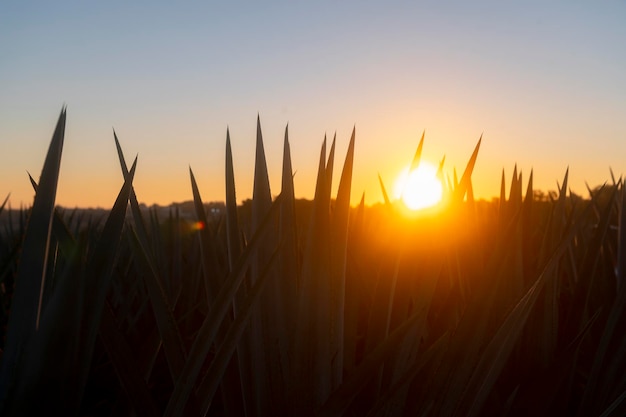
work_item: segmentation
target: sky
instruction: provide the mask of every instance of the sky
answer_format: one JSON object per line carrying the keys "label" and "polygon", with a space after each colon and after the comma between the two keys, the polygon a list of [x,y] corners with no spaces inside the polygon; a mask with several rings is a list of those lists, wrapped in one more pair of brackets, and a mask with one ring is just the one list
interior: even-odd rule
{"label": "sky", "polygon": [[503,168],[508,182],[516,163],[526,181],[532,169],[535,188],[554,191],[569,166],[571,190],[586,197],[586,182],[591,188],[610,180],[610,167],[617,177],[626,171],[626,1],[475,2],[267,1],[261,2],[53,1],[0,1],[0,200],[9,193],[12,207],[32,204],[33,194],[27,171],[37,179],[60,111],[67,104],[67,127],[56,203],[68,207],[111,207],[123,181],[113,139],[114,127],[128,160],[139,155],[134,185],[139,200],[150,205],[192,200],[188,169],[192,167],[204,201],[223,201],[226,129],[230,129],[238,201],[252,197],[257,114],[260,118],[273,195],[279,194],[284,132],[288,124],[296,197],[312,198],[320,149],[325,136],[338,138],[336,166],[342,166],[353,127],[357,130],[352,200],[356,204],[364,193],[368,205],[382,200],[378,174],[390,189],[396,177],[410,161],[425,130],[424,158],[436,164],[445,156],[445,171],[451,176],[454,168],[461,174],[479,138],[483,138],[473,178],[476,197],[488,199],[497,195]]}

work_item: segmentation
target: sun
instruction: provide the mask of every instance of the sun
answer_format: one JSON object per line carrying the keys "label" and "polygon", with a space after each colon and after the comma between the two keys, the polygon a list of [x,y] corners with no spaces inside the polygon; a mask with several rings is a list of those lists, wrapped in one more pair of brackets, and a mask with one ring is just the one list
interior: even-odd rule
{"label": "sun", "polygon": [[396,181],[394,190],[394,194],[397,199],[401,199],[406,207],[412,210],[418,210],[428,208],[436,205],[442,200],[443,192],[443,187],[441,182],[437,175],[437,169],[431,164],[426,161],[421,161],[417,169],[410,172],[408,167],[403,170]]}

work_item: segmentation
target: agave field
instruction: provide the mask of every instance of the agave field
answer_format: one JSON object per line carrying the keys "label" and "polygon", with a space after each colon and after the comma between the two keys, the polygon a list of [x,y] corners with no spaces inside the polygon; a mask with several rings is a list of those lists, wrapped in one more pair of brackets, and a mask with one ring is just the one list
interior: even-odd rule
{"label": "agave field", "polygon": [[[471,176],[477,158],[480,140],[460,177],[446,181],[445,203],[438,211],[410,217],[388,198],[381,180],[385,204],[350,207],[355,136],[353,132],[342,168],[335,167],[335,143],[322,145],[314,200],[295,200],[288,135],[285,131],[281,191],[276,199],[271,195],[260,126],[257,130],[253,199],[243,206],[237,206],[230,140],[227,133],[225,159],[225,210],[217,214],[206,211],[194,174],[189,171],[196,218],[188,220],[173,206],[167,216],[139,207],[140,190],[132,187],[137,160],[128,166],[118,138],[114,138],[125,180],[111,210],[101,217],[55,207],[55,200],[67,112],[62,110],[38,181],[32,180],[36,198],[29,209],[8,210],[8,197],[0,207],[0,272],[1,322],[0,415],[9,416],[44,415],[229,416],[626,416],[626,196],[622,179],[612,179],[606,186],[590,189],[588,199],[569,194],[567,172],[556,194],[537,199],[531,175],[525,184],[516,169],[507,184],[503,176],[500,198],[490,203],[473,199]],[[340,175],[337,195],[331,195],[332,175]],[[423,139],[412,162],[419,164]]]}

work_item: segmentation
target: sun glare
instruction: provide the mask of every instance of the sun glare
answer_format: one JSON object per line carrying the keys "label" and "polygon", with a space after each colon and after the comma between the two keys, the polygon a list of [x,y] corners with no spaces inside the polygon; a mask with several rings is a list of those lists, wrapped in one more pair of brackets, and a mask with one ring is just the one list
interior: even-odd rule
{"label": "sun glare", "polygon": [[404,169],[397,179],[394,190],[394,194],[397,199],[401,199],[406,207],[412,210],[418,210],[434,206],[441,201],[443,193],[442,183],[437,176],[437,169],[431,164],[423,160],[415,171],[409,172],[409,168]]}

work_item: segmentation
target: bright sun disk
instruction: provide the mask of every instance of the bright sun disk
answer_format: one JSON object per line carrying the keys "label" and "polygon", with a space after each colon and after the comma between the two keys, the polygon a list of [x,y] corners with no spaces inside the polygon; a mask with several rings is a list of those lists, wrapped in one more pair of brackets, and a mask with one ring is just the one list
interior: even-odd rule
{"label": "bright sun disk", "polygon": [[417,210],[431,207],[437,204],[441,201],[443,193],[442,183],[437,176],[437,169],[431,164],[423,160],[417,168],[410,173],[408,168],[404,169],[396,181],[394,192],[395,197],[402,200],[407,207],[412,210]]}

